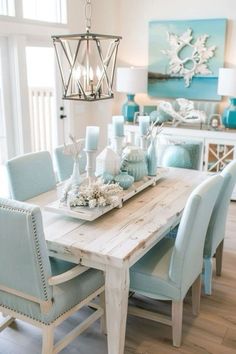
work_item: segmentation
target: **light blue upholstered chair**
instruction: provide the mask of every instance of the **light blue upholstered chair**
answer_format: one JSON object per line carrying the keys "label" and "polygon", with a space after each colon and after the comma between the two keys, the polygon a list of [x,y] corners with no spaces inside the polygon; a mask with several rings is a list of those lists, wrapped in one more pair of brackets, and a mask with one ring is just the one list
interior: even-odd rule
{"label": "light blue upholstered chair", "polygon": [[211,217],[207,232],[205,245],[204,250],[204,286],[206,294],[211,295],[212,291],[212,265],[213,257],[215,254],[216,264],[216,275],[221,276],[222,264],[223,245],[224,241],[226,220],[231,196],[234,187],[236,182],[236,160],[234,160],[229,164],[227,165],[221,173],[221,176],[224,177],[224,182],[223,184]]}
{"label": "light blue upholstered chair", "polygon": [[104,277],[101,271],[94,270],[67,262],[54,259],[49,259],[43,230],[41,214],[39,207],[17,201],[0,198],[0,257],[1,261],[0,274],[0,311],[6,316],[4,321],[0,324],[0,332],[16,318],[30,323],[42,329],[43,337],[42,354],[50,354],[61,351],[66,345],[96,320],[103,316],[103,309],[97,305],[93,306],[97,310],[65,337],[54,345],[54,328],[80,308],[88,304],[92,307],[91,301],[99,294],[103,295],[104,285]]}
{"label": "light blue upholstered chair", "polygon": [[43,151],[39,152],[31,153],[16,157],[6,162],[6,166],[9,179],[9,185],[11,196],[14,200],[24,201],[42,193],[46,192],[56,187],[56,180],[51,157],[50,153],[47,151]]}
{"label": "light blue upholstered chair", "polygon": [[[55,148],[54,153],[56,164],[59,181],[63,181],[67,179],[71,176],[73,169],[73,163],[74,165],[73,157],[70,155],[65,155],[63,151],[64,150],[64,146],[62,145]],[[86,164],[86,153],[82,150],[80,161],[79,160],[80,172],[81,174],[85,172]]]}
{"label": "light blue upholstered chair", "polygon": [[172,301],[172,316],[171,320],[165,317],[158,315],[142,309],[134,308],[129,308],[129,313],[161,322],[166,324],[172,326],[173,336],[173,346],[180,346],[182,333],[182,322],[183,300],[189,288],[192,286],[192,291],[193,311],[195,315],[199,312],[201,287],[201,275],[203,263],[203,252],[206,233],[211,214],[217,198],[218,194],[224,179],[220,176],[212,176],[198,186],[191,194],[187,202],[180,222],[176,239],[164,238],[154,247],[139,261],[130,269],[130,289],[136,293],[155,299]]}

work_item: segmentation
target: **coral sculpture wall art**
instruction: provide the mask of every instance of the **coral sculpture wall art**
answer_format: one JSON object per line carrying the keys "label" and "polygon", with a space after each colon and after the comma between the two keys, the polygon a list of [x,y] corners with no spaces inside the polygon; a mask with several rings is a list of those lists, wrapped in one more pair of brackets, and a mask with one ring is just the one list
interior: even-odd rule
{"label": "coral sculpture wall art", "polygon": [[224,58],[224,50],[226,26],[226,19],[210,19],[208,20],[168,21],[151,21],[149,24],[149,71],[148,92],[150,96],[165,97],[182,97],[196,99],[219,100],[220,98],[217,93],[218,68],[223,66]]}

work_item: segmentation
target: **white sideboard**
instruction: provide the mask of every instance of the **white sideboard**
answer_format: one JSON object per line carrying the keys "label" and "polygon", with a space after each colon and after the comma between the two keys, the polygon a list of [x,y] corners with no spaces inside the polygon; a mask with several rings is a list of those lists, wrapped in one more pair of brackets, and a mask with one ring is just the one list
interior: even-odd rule
{"label": "white sideboard", "polygon": [[[236,130],[229,129],[221,131],[201,129],[196,129],[184,127],[164,127],[161,134],[165,137],[168,137],[174,140],[186,141],[188,140],[201,141],[203,145],[200,168],[203,170],[211,172],[218,172],[222,170],[227,163],[236,158]],[[125,134],[128,134],[128,132],[135,132],[138,136],[138,125],[131,125],[126,124],[125,127]],[[236,186],[232,195],[232,200],[236,200]],[[111,125],[109,128],[108,136],[111,137]]]}

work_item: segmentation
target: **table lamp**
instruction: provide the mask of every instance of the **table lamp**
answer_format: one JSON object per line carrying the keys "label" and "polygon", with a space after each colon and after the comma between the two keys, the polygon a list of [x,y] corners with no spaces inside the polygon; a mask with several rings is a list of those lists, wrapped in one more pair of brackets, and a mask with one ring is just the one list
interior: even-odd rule
{"label": "table lamp", "polygon": [[123,92],[127,94],[127,101],[123,104],[122,109],[122,113],[124,117],[127,122],[133,122],[135,113],[139,111],[139,105],[135,102],[134,98],[136,93],[143,93],[147,92],[147,69],[138,67],[127,67],[125,68],[117,68],[117,75],[116,88],[117,92]]}
{"label": "table lamp", "polygon": [[220,68],[219,70],[218,87],[218,94],[221,95],[225,96],[229,96],[230,101],[230,105],[226,108],[225,109],[222,116],[222,122],[226,128],[231,128],[236,129],[236,69],[228,68]]}

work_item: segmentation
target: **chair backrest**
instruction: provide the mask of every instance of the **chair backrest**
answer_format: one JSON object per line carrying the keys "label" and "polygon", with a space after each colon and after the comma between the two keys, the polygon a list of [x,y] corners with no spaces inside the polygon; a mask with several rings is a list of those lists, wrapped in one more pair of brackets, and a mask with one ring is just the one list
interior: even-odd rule
{"label": "chair backrest", "polygon": [[[69,178],[72,174],[74,161],[72,156],[64,154],[64,146],[62,145],[55,148],[54,152],[57,170],[59,181],[63,181]],[[80,173],[84,173],[85,172],[86,164],[86,153],[82,150],[80,161],[79,160]]]}
{"label": "chair backrest", "polygon": [[197,277],[202,272],[203,255],[203,251],[206,234],[207,229],[211,214],[223,182],[223,177],[218,175],[216,176],[212,176],[200,184],[191,194],[187,202],[182,216],[173,250],[169,271],[170,278],[180,287],[182,295],[184,296],[191,285]]}
{"label": "chair backrest", "polygon": [[[52,296],[50,286],[49,288],[47,280],[51,275],[51,271],[43,229],[41,213],[39,207],[17,201],[4,199],[0,198],[0,258],[1,262],[0,273],[0,287],[5,287],[35,297],[41,301],[48,301]],[[8,294],[0,291],[0,300]]]}
{"label": "chair backrest", "polygon": [[205,244],[204,249],[204,257],[212,257],[214,254],[219,244],[224,238],[226,221],[231,195],[236,182],[236,160],[231,161],[224,169],[220,175],[223,176],[224,180],[223,184],[211,216],[207,232]]}
{"label": "chair backrest", "polygon": [[56,187],[56,181],[51,156],[48,151],[40,151],[42,152],[31,153],[16,157],[8,161],[6,164],[9,180],[9,185],[12,198],[20,201],[24,201],[42,193],[46,192]]}
{"label": "chair backrest", "polygon": [[202,141],[190,139],[186,139],[186,137],[182,137],[180,136],[176,137],[172,137],[168,135],[161,134],[158,139],[157,149],[158,165],[166,167],[173,167],[186,168],[200,170],[202,163],[203,145]]}

